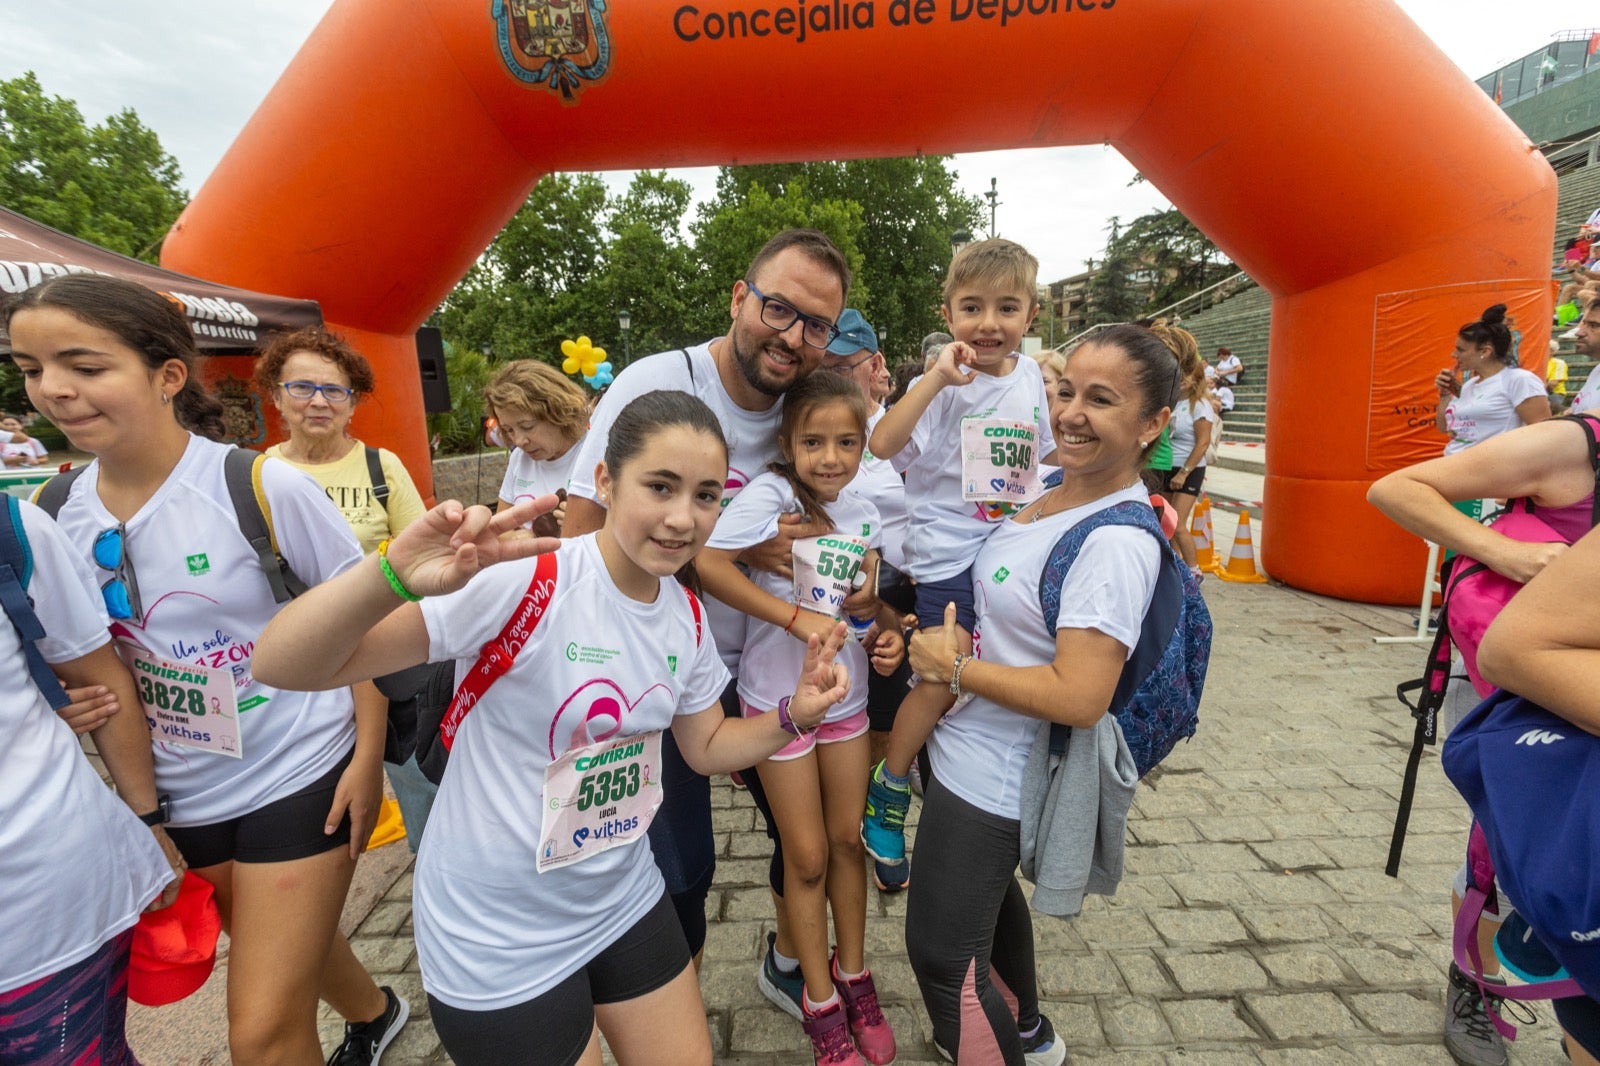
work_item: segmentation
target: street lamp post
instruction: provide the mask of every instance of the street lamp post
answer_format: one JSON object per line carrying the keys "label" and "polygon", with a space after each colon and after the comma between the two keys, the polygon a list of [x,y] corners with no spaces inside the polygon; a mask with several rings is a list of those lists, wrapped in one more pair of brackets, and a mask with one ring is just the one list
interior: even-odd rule
{"label": "street lamp post", "polygon": [[618,313],[618,323],[622,336],[624,350],[622,366],[626,367],[631,358],[631,352],[629,340],[629,336],[631,325],[631,316],[629,311],[625,309]]}

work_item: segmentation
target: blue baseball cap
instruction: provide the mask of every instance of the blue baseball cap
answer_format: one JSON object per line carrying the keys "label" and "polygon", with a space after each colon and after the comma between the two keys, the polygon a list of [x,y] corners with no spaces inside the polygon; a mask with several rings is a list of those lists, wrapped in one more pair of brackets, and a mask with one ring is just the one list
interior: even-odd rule
{"label": "blue baseball cap", "polygon": [[836,323],[839,334],[826,350],[828,354],[839,356],[849,356],[861,351],[877,352],[879,345],[878,338],[873,328],[859,311],[853,308],[845,308]]}

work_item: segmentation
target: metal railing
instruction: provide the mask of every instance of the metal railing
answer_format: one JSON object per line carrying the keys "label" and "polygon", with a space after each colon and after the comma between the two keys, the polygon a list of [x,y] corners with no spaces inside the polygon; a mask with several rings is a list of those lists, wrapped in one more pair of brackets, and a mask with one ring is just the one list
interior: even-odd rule
{"label": "metal railing", "polygon": [[[1204,310],[1226,296],[1231,296],[1244,287],[1241,283],[1254,284],[1245,272],[1241,271],[1234,274],[1147,315],[1142,315],[1141,319],[1156,319]],[[1060,347],[1064,350],[1068,347],[1085,339],[1106,328],[1120,323],[1104,322],[1093,325],[1068,338]],[[1219,294],[1216,300],[1205,302],[1208,296],[1219,293],[1224,287],[1228,290]]]}

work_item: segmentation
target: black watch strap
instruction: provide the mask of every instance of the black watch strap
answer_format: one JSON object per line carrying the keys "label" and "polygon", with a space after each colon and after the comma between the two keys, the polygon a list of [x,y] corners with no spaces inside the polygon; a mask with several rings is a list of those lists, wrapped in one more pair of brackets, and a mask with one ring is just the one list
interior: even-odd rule
{"label": "black watch strap", "polygon": [[165,824],[170,820],[170,796],[160,795],[157,801],[157,806],[153,811],[138,815],[139,819],[145,824],[152,827]]}

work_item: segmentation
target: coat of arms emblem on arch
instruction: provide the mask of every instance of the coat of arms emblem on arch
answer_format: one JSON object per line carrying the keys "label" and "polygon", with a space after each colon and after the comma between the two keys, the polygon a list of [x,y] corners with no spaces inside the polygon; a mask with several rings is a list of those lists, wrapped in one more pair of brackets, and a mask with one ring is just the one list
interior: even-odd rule
{"label": "coat of arms emblem on arch", "polygon": [[503,61],[510,73],[524,82],[544,85],[561,96],[563,103],[573,104],[586,83],[598,82],[609,72],[611,45],[605,24],[606,0],[491,0],[491,16],[497,25],[497,43]]}

